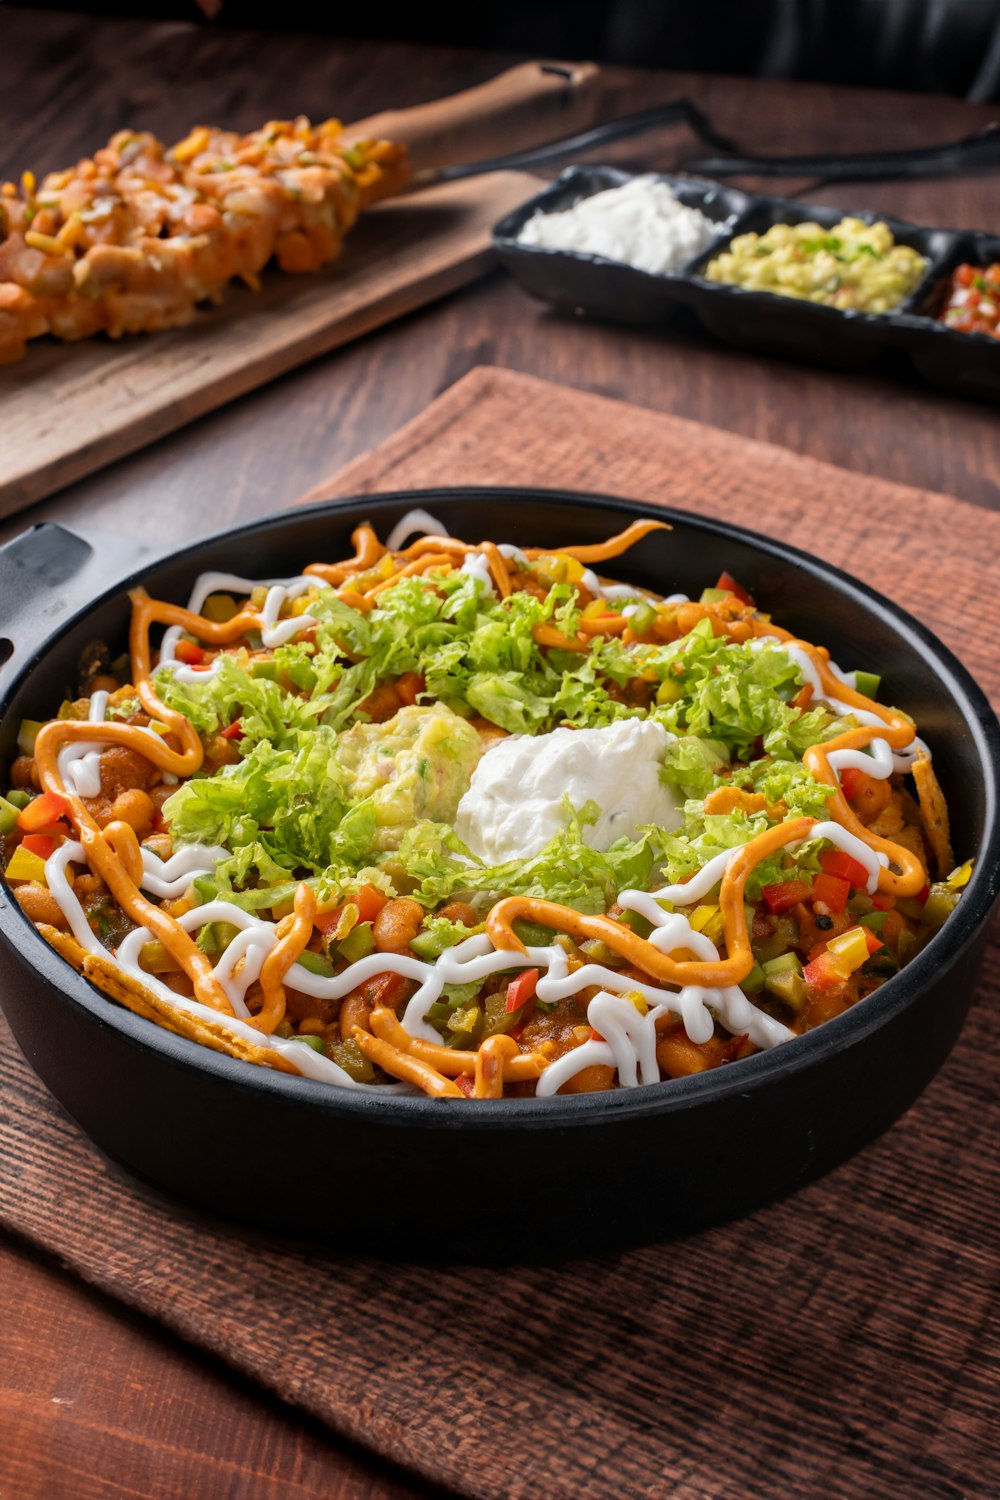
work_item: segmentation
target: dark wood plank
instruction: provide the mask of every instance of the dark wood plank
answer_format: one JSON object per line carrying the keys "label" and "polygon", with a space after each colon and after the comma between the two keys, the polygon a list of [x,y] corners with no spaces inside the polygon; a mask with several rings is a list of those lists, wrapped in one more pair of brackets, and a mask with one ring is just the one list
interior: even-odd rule
{"label": "dark wood plank", "polygon": [[259,1388],[197,1355],[147,1320],[61,1273],[56,1267],[0,1233],[0,1274],[4,1312],[0,1325],[0,1491],[6,1500],[162,1500],[165,1496],[282,1500],[415,1500],[429,1492],[395,1476],[374,1461],[332,1441],[320,1424],[261,1399]]}

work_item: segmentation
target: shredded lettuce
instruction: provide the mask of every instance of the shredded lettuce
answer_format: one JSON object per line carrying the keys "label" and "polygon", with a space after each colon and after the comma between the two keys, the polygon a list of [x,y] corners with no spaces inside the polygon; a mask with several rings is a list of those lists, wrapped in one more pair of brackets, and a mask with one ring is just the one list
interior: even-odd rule
{"label": "shredded lettuce", "polygon": [[806,748],[832,736],[842,724],[824,705],[804,712],[790,706],[802,685],[799,668],[780,644],[738,643],[712,634],[710,621],[704,619],[691,633],[652,657],[651,665],[681,693],[676,701],[656,707],[654,716],[674,733],[722,743],[740,760],[750,758],[758,744],[767,755],[782,759],[798,759]]}
{"label": "shredded lettuce", "polygon": [[[779,643],[739,643],[714,635],[707,619],[678,642],[626,646],[617,637],[597,637],[588,653],[538,647],[536,627],[553,626],[572,639],[581,619],[575,589],[556,582],[543,597],[521,591],[502,601],[468,575],[456,572],[427,579],[406,578],[381,593],[373,610],[354,611],[328,589],[305,601],[316,624],[308,641],[288,643],[263,662],[245,650],[222,656],[215,672],[181,683],[169,669],[157,673],[157,692],[207,737],[239,719],[238,762],[182,784],[163,809],[176,844],[224,844],[232,853],[215,874],[220,893],[254,908],[282,902],[303,877],[324,891],[350,889],[363,869],[386,892],[410,891],[428,910],[459,894],[478,902],[506,893],[538,896],[589,912],[604,911],[622,888],[683,880],[714,855],[745,842],[770,825],[766,812],[705,815],[703,800],[717,786],[731,784],[763,793],[769,804],[784,803],[788,814],[824,817],[829,793],[801,764],[802,751],[844,727],[826,707],[792,708],[801,687],[800,669]],[[459,754],[462,734],[473,740],[473,728],[460,724],[425,758],[420,740],[410,785],[392,785],[393,798],[411,797],[406,819],[389,818],[384,790],[360,782],[343,731],[366,722],[364,703],[380,681],[418,672],[427,686],[419,702],[467,719],[476,714],[510,732],[540,734],[562,723],[591,728],[647,712],[677,737],[666,750],[661,775],[685,797],[685,826],[671,835],[652,827],[599,853],[585,843],[585,829],[598,812],[585,806],[534,858],[493,867],[481,866],[463,845],[427,790],[440,784],[456,804],[475,762],[474,748]],[[749,881],[749,899],[790,870],[815,866],[815,853],[806,845],[793,857],[781,852],[758,867]],[[648,709],[621,698],[637,676],[668,687]],[[384,726],[370,726],[374,742]]]}
{"label": "shredded lettuce", "polygon": [[449,825],[425,823],[414,826],[405,837],[398,854],[410,878],[417,882],[412,896],[430,909],[458,895],[521,895],[545,898],[587,913],[605,912],[620,889],[646,886],[654,863],[655,830],[645,831],[637,840],[619,839],[605,852],[596,851],[584,842],[585,826],[595,817],[592,803],[573,816],[568,827],[553,837],[534,857],[490,867],[476,861]]}

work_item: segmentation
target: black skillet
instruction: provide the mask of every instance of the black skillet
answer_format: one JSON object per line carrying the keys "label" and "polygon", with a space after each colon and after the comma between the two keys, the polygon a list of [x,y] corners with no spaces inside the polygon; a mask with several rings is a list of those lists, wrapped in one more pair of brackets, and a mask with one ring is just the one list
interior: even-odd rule
{"label": "black skillet", "polygon": [[952,808],[956,854],[977,859],[972,879],[954,916],[909,967],[855,1009],[784,1047],[700,1076],[639,1089],[549,1100],[453,1102],[349,1092],[243,1064],[178,1038],[116,1007],[72,971],[39,937],[0,881],[0,928],[25,970],[4,975],[3,1007],[20,1047],[41,1079],[100,1148],[128,1169],[188,1201],[285,1232],[394,1255],[485,1258],[560,1255],[662,1239],[762,1206],[830,1170],[892,1123],[914,1100],[948,1055],[966,1015],[1000,875],[998,796],[1000,727],[983,694],[957,660],[919,624],[870,590],[806,554],[738,528],[636,503],[560,492],[473,489],[424,491],[340,501],[254,523],[137,567],[119,539],[102,538],[95,548],[57,527],[36,527],[0,551],[0,677],[0,766],[9,763],[21,718],[46,718],[72,689],[79,651],[97,638],[121,646],[127,627],[126,585],[140,581],[155,594],[183,602],[197,573],[213,568],[255,577],[293,575],[305,561],[347,555],[351,527],[369,517],[382,535],[415,504],[432,510],[458,535],[549,545],[601,540],[638,514],[669,519],[675,529],[649,536],[614,567],[623,577],[659,591],[696,593],[725,567],[743,581],[782,624],[831,647],[839,662],[882,672],[885,697],[912,712],[931,748]]}

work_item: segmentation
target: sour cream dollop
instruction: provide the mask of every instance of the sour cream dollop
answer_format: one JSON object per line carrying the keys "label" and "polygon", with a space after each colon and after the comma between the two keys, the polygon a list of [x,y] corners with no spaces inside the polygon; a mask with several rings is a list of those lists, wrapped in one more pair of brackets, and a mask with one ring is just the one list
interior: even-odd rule
{"label": "sour cream dollop", "polygon": [[536,214],[523,225],[518,238],[522,243],[556,249],[583,251],[634,266],[649,272],[663,274],[681,269],[705,250],[722,227],[698,210],[682,204],[668,185],[647,174],[584,199],[565,211]]}
{"label": "sour cream dollop", "polygon": [[679,796],[659,779],[662,758],[673,736],[658,723],[632,717],[599,728],[576,730],[561,728],[539,736],[515,735],[501,740],[486,752],[473,774],[470,786],[460,801],[454,829],[476,856],[491,865],[530,857],[539,852],[554,835],[567,826],[566,798],[575,809],[592,800],[601,808],[600,817],[584,831],[587,844],[602,851],[621,836],[633,836],[640,826],[651,823],[670,830],[684,821]]}

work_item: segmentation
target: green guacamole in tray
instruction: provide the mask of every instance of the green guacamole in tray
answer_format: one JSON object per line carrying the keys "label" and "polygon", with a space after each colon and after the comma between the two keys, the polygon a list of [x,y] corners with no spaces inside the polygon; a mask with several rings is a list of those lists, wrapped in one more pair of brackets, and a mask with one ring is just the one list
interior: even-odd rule
{"label": "green guacamole in tray", "polygon": [[896,243],[888,225],[881,221],[871,225],[847,216],[829,229],[813,221],[775,224],[763,234],[749,233],[735,237],[727,250],[713,258],[703,273],[710,281],[807,300],[829,306],[879,314],[897,307],[918,286],[928,263],[914,248]]}

